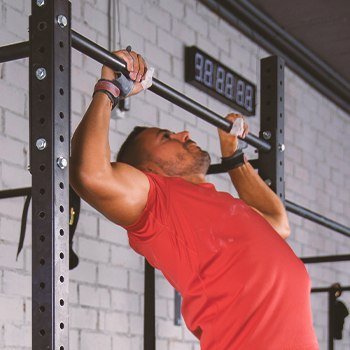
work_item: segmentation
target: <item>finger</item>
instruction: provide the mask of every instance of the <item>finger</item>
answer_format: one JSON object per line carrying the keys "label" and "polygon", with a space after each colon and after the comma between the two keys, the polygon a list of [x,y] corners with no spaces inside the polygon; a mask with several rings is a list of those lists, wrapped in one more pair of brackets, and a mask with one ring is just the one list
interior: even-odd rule
{"label": "finger", "polygon": [[134,80],[135,82],[137,79],[137,78],[139,71],[139,62],[137,53],[133,51],[132,51],[128,53],[131,57],[133,61],[133,68],[131,72],[130,70],[130,79]]}
{"label": "finger", "polygon": [[127,66],[126,67],[129,72],[133,72],[134,70],[134,60],[132,55],[126,50],[119,50],[121,51],[116,51],[112,53],[114,54],[125,62]]}
{"label": "finger", "polygon": [[146,71],[145,68],[145,62],[142,56],[138,54],[137,57],[138,62],[139,66],[139,69],[136,80],[138,82],[140,82]]}
{"label": "finger", "polygon": [[244,138],[245,138],[249,131],[249,127],[244,121],[244,129],[243,133],[241,137]]}

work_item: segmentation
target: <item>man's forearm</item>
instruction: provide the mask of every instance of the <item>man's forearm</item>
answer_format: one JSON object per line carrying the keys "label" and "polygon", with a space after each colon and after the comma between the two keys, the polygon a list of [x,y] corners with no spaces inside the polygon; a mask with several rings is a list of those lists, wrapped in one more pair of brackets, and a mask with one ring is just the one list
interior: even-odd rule
{"label": "man's forearm", "polygon": [[240,197],[246,204],[255,209],[263,215],[283,238],[286,238],[289,234],[289,225],[287,215],[283,204],[276,194],[269,188],[256,172],[249,162],[244,165],[235,169],[228,171],[232,181]]}
{"label": "man's forearm", "polygon": [[95,174],[109,166],[110,168],[110,150],[108,138],[110,119],[111,103],[108,97],[103,93],[96,93],[88,109],[76,130],[72,139],[71,173],[73,178],[85,173],[90,175]]}

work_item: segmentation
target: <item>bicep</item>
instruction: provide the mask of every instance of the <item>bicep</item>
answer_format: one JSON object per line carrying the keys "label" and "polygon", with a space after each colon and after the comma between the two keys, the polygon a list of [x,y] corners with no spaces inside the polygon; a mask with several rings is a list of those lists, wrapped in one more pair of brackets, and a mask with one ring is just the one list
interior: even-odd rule
{"label": "bicep", "polygon": [[274,214],[264,213],[255,208],[250,206],[250,208],[257,212],[258,213],[263,217],[266,219],[266,220],[283,239],[289,238],[288,237],[290,233],[290,229],[288,219],[286,215],[280,214]]}
{"label": "bicep", "polygon": [[121,163],[111,163],[111,168],[103,172],[103,176],[97,178],[78,186],[78,193],[84,200],[114,223],[121,225],[130,225],[136,222],[141,215],[146,206],[150,187],[149,181],[146,175],[134,167]]}

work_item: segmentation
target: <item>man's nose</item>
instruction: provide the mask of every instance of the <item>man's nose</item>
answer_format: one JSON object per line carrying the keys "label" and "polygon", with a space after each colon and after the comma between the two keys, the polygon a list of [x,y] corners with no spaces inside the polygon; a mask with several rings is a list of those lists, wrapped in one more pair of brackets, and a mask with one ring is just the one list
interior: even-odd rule
{"label": "man's nose", "polygon": [[190,139],[190,132],[186,131],[181,131],[183,132],[176,133],[173,137],[181,141],[182,142],[184,142]]}

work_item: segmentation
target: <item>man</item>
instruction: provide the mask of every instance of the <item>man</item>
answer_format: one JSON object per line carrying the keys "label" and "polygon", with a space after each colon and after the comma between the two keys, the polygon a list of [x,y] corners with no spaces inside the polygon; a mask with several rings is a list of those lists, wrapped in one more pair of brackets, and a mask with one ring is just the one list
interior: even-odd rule
{"label": "man", "polygon": [[[183,298],[182,313],[187,326],[200,341],[202,350],[265,349],[274,350],[291,349],[315,350],[319,348],[313,329],[309,299],[310,287],[309,277],[303,264],[284,241],[290,231],[286,212],[279,198],[268,188],[248,162],[240,156],[235,158],[238,141],[237,137],[219,130],[219,135],[223,162],[240,197],[236,200],[229,193],[217,192],[212,184],[206,183],[205,177],[210,161],[208,153],[202,150],[190,138],[189,132],[174,133],[157,128],[136,128],[121,148],[117,162],[110,163],[110,150],[108,140],[110,112],[116,96],[123,91],[130,96],[140,92],[147,68],[144,59],[135,53],[124,50],[114,53],[126,62],[131,78],[135,82],[131,87],[119,82],[117,93],[109,81],[116,79],[116,73],[107,67],[102,67],[102,81],[96,85],[93,100],[72,139],[72,154],[70,166],[70,182],[80,196],[113,222],[126,228],[128,232],[130,245],[135,251],[145,256],[152,265],[161,270],[170,283],[180,292]],[[233,122],[241,116],[232,113],[225,118]],[[248,133],[248,126],[244,123],[242,138]]]}

